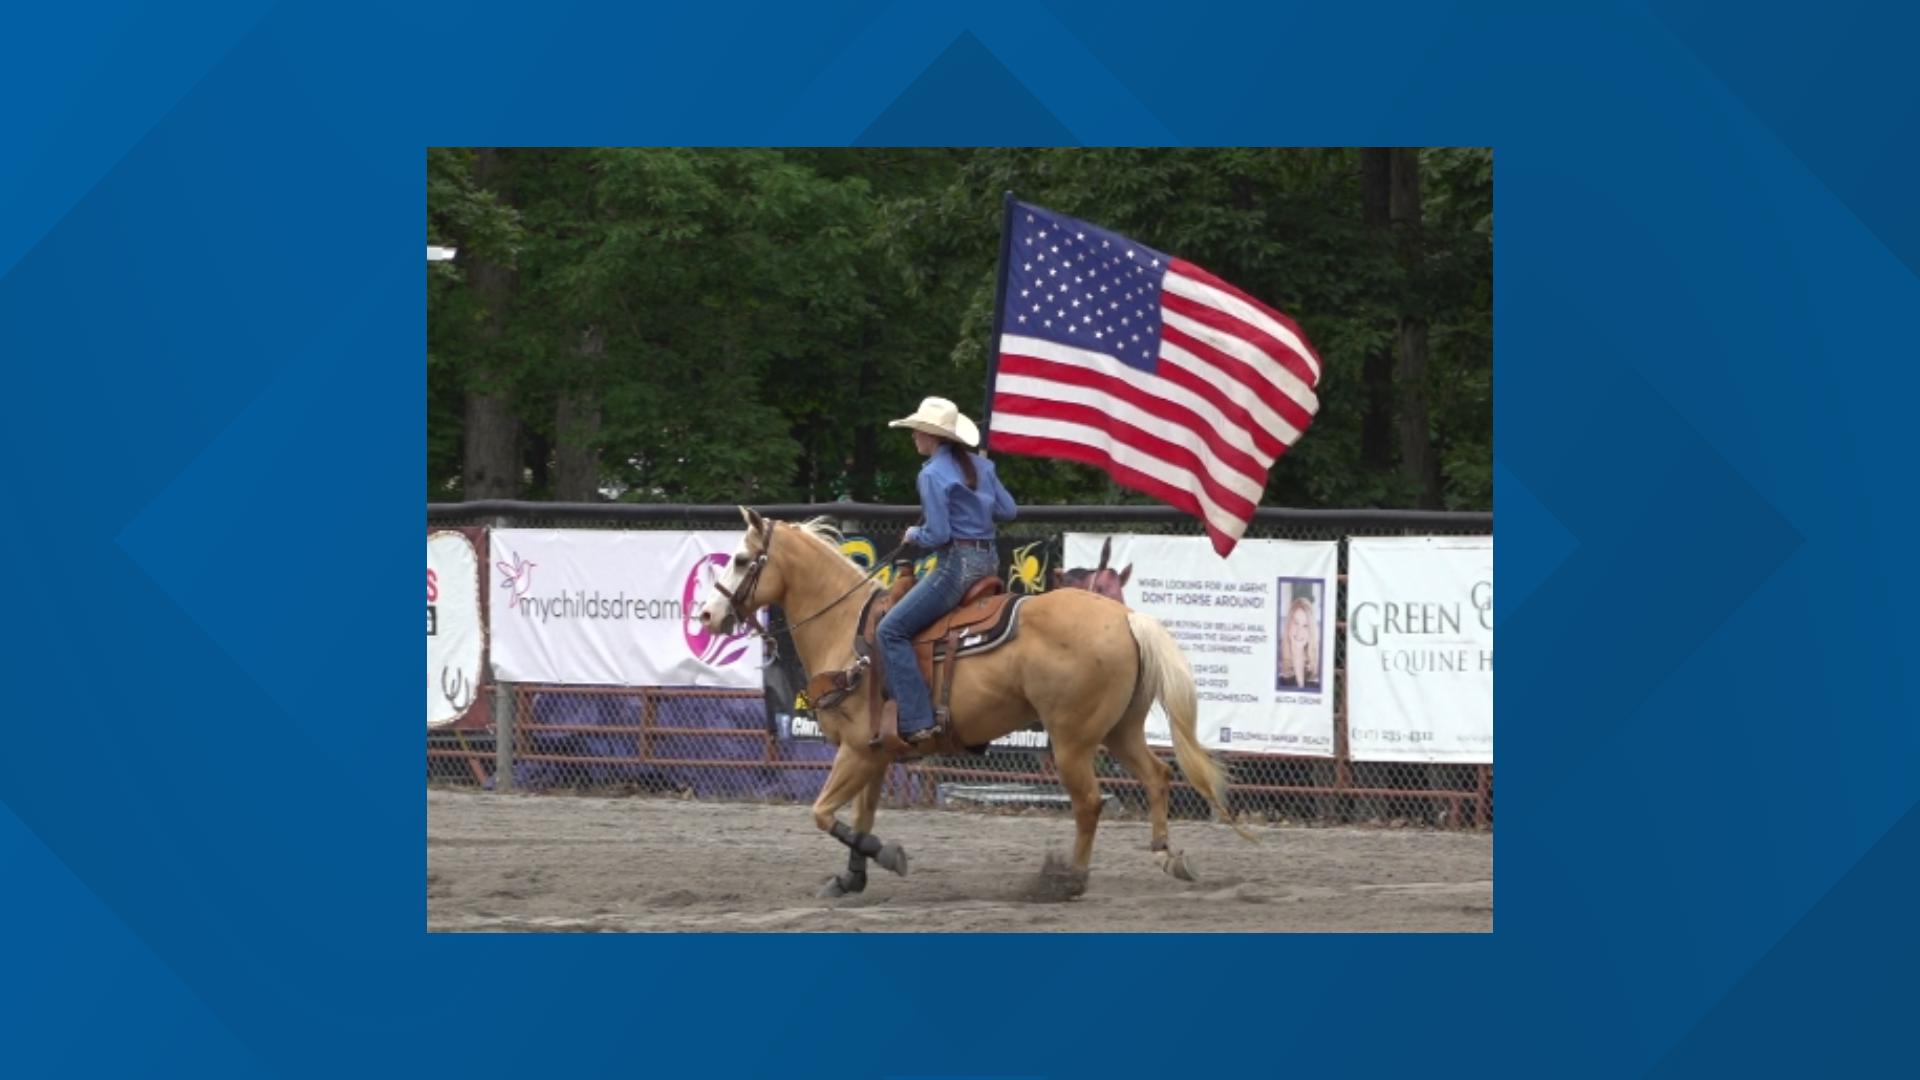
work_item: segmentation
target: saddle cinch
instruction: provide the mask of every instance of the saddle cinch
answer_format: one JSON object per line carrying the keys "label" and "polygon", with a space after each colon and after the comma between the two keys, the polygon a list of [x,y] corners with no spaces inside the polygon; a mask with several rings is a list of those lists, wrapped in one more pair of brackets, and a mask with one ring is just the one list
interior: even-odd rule
{"label": "saddle cinch", "polygon": [[[1008,594],[1001,578],[989,577],[976,582],[963,595],[960,604],[915,636],[914,646],[921,673],[931,691],[938,734],[930,751],[984,753],[984,747],[964,747],[953,730],[950,705],[954,673],[959,659],[990,651],[1015,638],[1020,607],[1028,597]],[[816,710],[831,709],[853,693],[864,679],[869,699],[869,716],[876,719],[872,746],[905,755],[913,749],[899,737],[897,704],[886,689],[883,658],[875,636],[880,620],[915,582],[910,563],[901,563],[892,588],[869,598],[857,623],[854,646],[857,661],[848,668],[811,677],[805,694]]]}

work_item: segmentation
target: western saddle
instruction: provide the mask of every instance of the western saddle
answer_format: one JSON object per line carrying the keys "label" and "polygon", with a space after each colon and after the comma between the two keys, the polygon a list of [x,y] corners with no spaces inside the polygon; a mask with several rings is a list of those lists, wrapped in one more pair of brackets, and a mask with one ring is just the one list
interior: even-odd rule
{"label": "western saddle", "polygon": [[897,704],[886,690],[884,660],[877,642],[877,628],[881,619],[915,583],[910,562],[900,562],[893,585],[883,593],[875,592],[865,604],[855,629],[855,662],[848,668],[812,676],[806,689],[806,698],[815,710],[831,709],[852,695],[864,678],[874,732],[868,746],[902,756],[930,753],[984,753],[984,747],[965,747],[953,729],[950,705],[955,667],[960,658],[989,651],[1011,640],[1017,631],[1018,609],[1027,597],[1009,594],[1000,577],[983,578],[968,588],[958,605],[914,637],[915,656],[934,701],[935,735],[917,747],[899,737]]}

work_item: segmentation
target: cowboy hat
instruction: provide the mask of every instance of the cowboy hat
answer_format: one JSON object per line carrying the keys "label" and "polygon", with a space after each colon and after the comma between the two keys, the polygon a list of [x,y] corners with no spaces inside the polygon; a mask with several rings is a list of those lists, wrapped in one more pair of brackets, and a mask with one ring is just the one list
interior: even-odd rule
{"label": "cowboy hat", "polygon": [[915,413],[907,417],[889,422],[889,427],[910,429],[958,441],[969,448],[977,448],[979,433],[975,423],[960,412],[952,401],[938,397],[928,397],[923,400]]}

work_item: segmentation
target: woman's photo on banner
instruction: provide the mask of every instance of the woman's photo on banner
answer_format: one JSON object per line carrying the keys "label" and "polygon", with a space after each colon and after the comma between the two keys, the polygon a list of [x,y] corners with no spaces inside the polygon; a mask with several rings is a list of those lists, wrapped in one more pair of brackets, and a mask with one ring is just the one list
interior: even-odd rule
{"label": "woman's photo on banner", "polygon": [[1324,605],[1321,601],[1324,591],[1324,581],[1318,579],[1278,578],[1280,631],[1276,634],[1276,690],[1298,690],[1319,693],[1322,688],[1321,643],[1323,636]]}

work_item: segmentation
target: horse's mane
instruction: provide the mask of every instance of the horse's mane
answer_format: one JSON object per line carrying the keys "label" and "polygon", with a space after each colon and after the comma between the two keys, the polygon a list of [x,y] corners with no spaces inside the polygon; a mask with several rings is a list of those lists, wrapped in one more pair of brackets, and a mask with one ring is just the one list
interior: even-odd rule
{"label": "horse's mane", "polygon": [[837,553],[843,540],[843,535],[840,530],[830,524],[831,519],[825,516],[818,516],[804,522],[794,523],[795,528],[813,536],[834,549]]}
{"label": "horse's mane", "polygon": [[839,560],[864,573],[864,568],[845,554],[841,547],[844,537],[840,530],[830,524],[830,517],[819,516],[806,521],[789,523],[798,532],[820,543]]}

